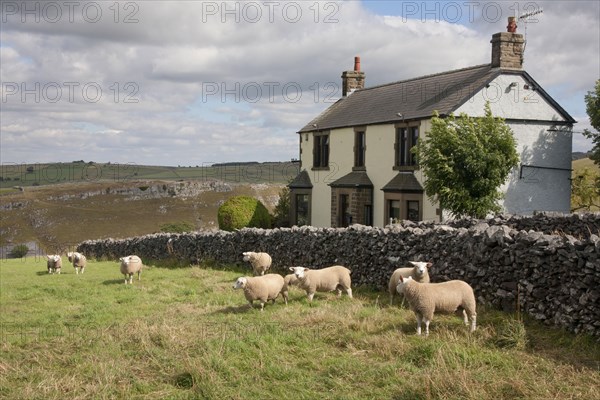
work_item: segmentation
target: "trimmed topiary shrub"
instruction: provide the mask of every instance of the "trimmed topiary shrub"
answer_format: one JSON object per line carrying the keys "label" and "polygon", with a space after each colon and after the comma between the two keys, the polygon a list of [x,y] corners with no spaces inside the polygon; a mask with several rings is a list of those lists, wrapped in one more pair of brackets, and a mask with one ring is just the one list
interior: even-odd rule
{"label": "trimmed topiary shrub", "polygon": [[220,230],[231,231],[247,227],[254,227],[267,229],[271,227],[271,217],[265,206],[257,199],[247,196],[236,196],[229,199],[219,207],[218,214],[218,222]]}

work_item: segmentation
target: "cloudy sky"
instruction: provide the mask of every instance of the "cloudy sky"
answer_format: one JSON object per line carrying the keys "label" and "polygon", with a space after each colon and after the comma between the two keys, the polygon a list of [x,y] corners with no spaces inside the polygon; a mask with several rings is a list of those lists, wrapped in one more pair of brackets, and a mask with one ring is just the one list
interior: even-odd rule
{"label": "cloudy sky", "polygon": [[[490,62],[491,34],[505,30],[507,17],[540,8],[544,11],[527,24],[526,70],[579,122],[574,128],[577,133],[589,126],[583,98],[600,76],[600,2],[592,1],[489,2],[481,1],[204,1],[2,1],[0,42],[1,114],[0,156],[2,164],[79,160],[160,165],[202,165],[228,161],[280,161],[298,157],[296,132],[340,96],[341,72],[353,68],[353,56],[360,55],[368,86]],[[578,133],[574,134],[574,151],[586,151],[592,146]],[[525,33],[525,25],[520,23],[519,32]]]}

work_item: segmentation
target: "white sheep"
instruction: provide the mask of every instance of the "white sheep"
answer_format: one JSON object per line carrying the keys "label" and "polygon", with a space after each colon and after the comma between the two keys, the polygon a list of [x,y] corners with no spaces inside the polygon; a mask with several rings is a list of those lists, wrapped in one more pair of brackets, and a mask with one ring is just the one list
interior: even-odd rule
{"label": "white sheep", "polygon": [[141,280],[141,276],[143,265],[142,260],[137,255],[131,255],[126,257],[122,257],[119,259],[120,263],[120,271],[125,277],[125,284],[132,284],[133,276],[136,272],[138,276],[138,280]]}
{"label": "white sheep", "polygon": [[83,275],[87,262],[86,258],[83,254],[76,252],[68,252],[67,255],[69,262],[72,262],[73,267],[75,268],[76,274],[80,274],[79,273],[80,270]]}
{"label": "white sheep", "polygon": [[343,289],[347,292],[348,297],[352,298],[351,280],[350,276],[351,272],[349,269],[342,266],[333,266],[318,270],[312,270],[308,268],[300,267],[292,267],[288,268],[294,273],[298,281],[297,286],[306,291],[309,301],[312,302],[315,292],[326,292],[336,290],[339,298]]}
{"label": "white sheep", "polygon": [[429,262],[421,262],[409,261],[414,267],[397,268],[392,274],[390,278],[388,286],[388,290],[390,295],[390,305],[392,305],[394,297],[397,293],[397,287],[400,275],[405,278],[410,276],[416,281],[422,283],[430,283],[430,278],[428,272],[428,268],[433,264]]}
{"label": "white sheep", "polygon": [[250,277],[239,277],[233,286],[233,289],[243,289],[244,293],[246,299],[252,308],[253,301],[257,300],[260,301],[261,311],[264,311],[264,304],[270,299],[274,304],[276,299],[281,293],[286,305],[288,298],[286,292],[283,292],[284,283],[284,279],[281,275],[275,274],[267,274],[262,276]]}
{"label": "white sheep", "polygon": [[60,255],[47,255],[47,265],[48,273],[51,274],[55,273],[59,274],[61,273],[62,263],[62,259]]}
{"label": "white sheep", "polygon": [[439,283],[421,283],[417,282],[411,277],[401,277],[397,287],[398,293],[403,293],[415,315],[417,319],[417,334],[421,335],[421,322],[425,321],[425,334],[429,335],[429,324],[433,317],[434,312],[454,313],[460,306],[463,312],[464,323],[468,326],[470,317],[470,333],[476,330],[476,303],[474,293],[472,287],[466,282],[459,280],[455,280]]}
{"label": "white sheep", "polygon": [[270,269],[272,261],[271,257],[268,253],[260,252],[243,252],[243,260],[250,263],[252,266],[254,275],[264,275],[266,271]]}

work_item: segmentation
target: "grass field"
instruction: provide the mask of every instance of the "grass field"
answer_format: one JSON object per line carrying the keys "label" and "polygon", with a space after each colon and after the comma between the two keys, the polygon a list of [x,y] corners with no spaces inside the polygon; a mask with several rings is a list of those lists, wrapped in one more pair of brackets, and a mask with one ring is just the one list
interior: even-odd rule
{"label": "grass field", "polygon": [[248,272],[232,266],[208,265],[175,269],[152,267],[145,270],[141,281],[125,286],[116,262],[90,262],[84,275],[76,275],[71,268],[65,268],[62,275],[47,275],[44,260],[31,258],[23,260],[1,260],[0,269],[1,340],[0,345],[0,398],[21,399],[413,399],[600,399],[600,343],[587,337],[576,336],[479,307],[478,330],[471,335],[456,316],[435,316],[429,338],[415,336],[415,317],[406,309],[388,306],[387,294],[355,287],[355,299],[337,298],[332,294],[318,294],[311,306],[300,291],[292,291],[289,305],[267,305],[264,312],[248,308],[241,292],[230,289],[235,278]]}

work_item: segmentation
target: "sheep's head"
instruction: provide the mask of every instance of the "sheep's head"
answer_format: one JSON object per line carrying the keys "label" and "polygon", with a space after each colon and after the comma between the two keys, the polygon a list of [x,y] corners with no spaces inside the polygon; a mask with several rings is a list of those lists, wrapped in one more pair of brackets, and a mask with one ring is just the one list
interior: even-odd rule
{"label": "sheep's head", "polygon": [[243,252],[243,261],[250,261],[256,258],[256,253],[252,252]]}
{"label": "sheep's head", "polygon": [[409,282],[413,280],[411,276],[405,278],[401,276],[400,275],[399,279],[396,289],[397,293],[402,294],[403,294],[404,286]]}
{"label": "sheep's head", "polygon": [[234,289],[242,289],[246,287],[248,281],[246,277],[242,277],[238,278],[232,287]]}
{"label": "sheep's head", "polygon": [[56,263],[57,262],[60,260],[60,256],[58,255],[47,255],[48,261],[51,261]]}
{"label": "sheep's head", "polygon": [[433,264],[429,262],[422,262],[410,261],[410,264],[414,266],[414,271],[415,269],[416,274],[419,278],[423,277],[427,272],[428,268]]}
{"label": "sheep's head", "polygon": [[300,267],[290,267],[289,269],[291,270],[298,280],[299,279],[303,279],[305,276],[305,272],[310,270],[308,269],[310,268]]}
{"label": "sheep's head", "polygon": [[73,261],[73,254],[75,253],[71,252],[68,252],[67,255],[68,259],[70,262]]}

